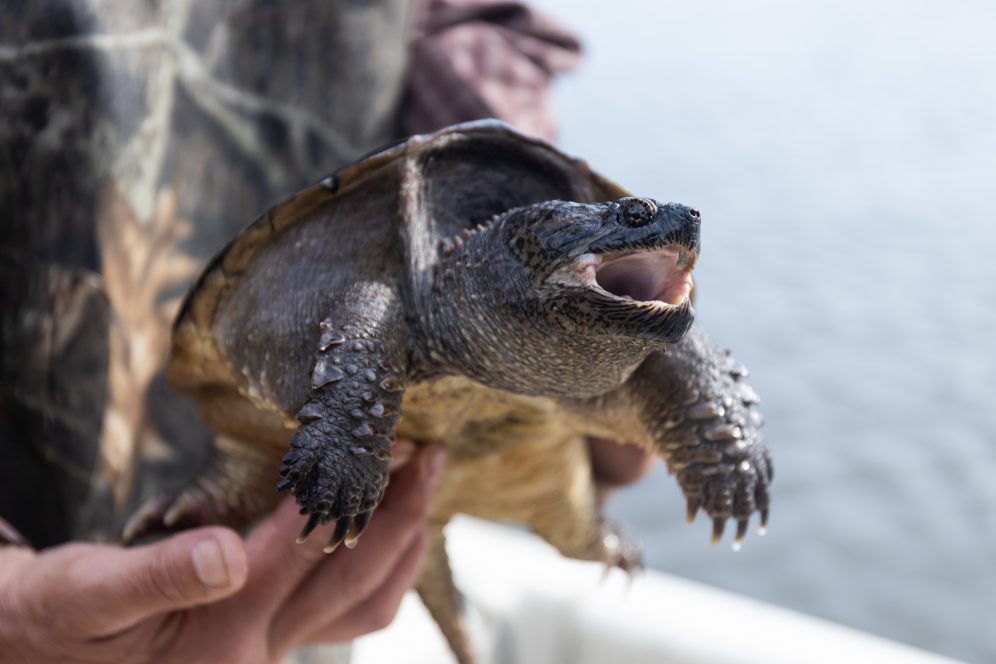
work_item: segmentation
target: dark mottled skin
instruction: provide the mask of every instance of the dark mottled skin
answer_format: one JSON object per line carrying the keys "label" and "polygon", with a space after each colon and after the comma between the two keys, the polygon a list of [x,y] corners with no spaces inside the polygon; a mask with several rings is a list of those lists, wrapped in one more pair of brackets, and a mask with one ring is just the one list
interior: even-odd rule
{"label": "dark mottled skin", "polygon": [[604,405],[618,399],[635,403],[670,471],[675,474],[687,500],[687,517],[690,522],[701,507],[714,521],[714,542],[721,537],[726,519],[737,520],[737,543],[744,537],[751,514],[759,510],[762,528],[767,524],[769,498],[768,487],[773,475],[771,458],[759,432],[764,420],[755,405],[760,401],[755,391],[743,381],[748,370],[694,326],[680,342],[669,346],[667,353],[652,353],[630,378],[622,389],[588,405]]}
{"label": "dark mottled skin", "polygon": [[[322,320],[322,334],[311,379],[311,397],[297,417],[302,424],[283,460],[281,489],[292,489],[303,512],[314,515],[303,536],[319,523],[346,519],[329,546],[334,548],[352,527],[352,520],[376,507],[386,487],[390,442],[408,376],[424,380],[439,375],[461,374],[488,386],[521,394],[570,397],[599,395],[619,385],[653,351],[680,339],[692,323],[690,306],[674,307],[662,315],[582,288],[550,283],[552,274],[584,253],[617,254],[680,245],[694,253],[698,248],[699,213],[677,204],[655,205],[640,215],[623,215],[628,199],[613,203],[585,204],[555,201],[514,209],[471,232],[457,245],[440,250],[434,287],[413,296],[415,316],[404,319],[391,289],[367,289],[349,295],[335,317]],[[648,412],[646,426],[652,428],[657,414]]]}
{"label": "dark mottled skin", "polygon": [[619,385],[646,354],[665,343],[679,340],[692,323],[690,307],[683,307],[662,316],[580,287],[568,287],[555,283],[554,274],[584,253],[613,254],[681,245],[693,253],[698,250],[699,214],[681,205],[666,205],[636,221],[625,222],[618,203],[581,204],[555,200],[515,209],[470,233],[456,247],[444,249],[431,291],[417,294],[415,305],[420,315],[418,335],[423,345],[415,350],[423,359],[423,373],[459,373],[490,386],[518,393],[575,397],[601,394]]}
{"label": "dark mottled skin", "polygon": [[[548,146],[498,124],[475,123],[412,139],[370,157],[277,206],[240,234],[197,281],[174,326],[169,374],[174,385],[194,395],[207,425],[233,443],[195,484],[180,495],[151,503],[134,517],[125,535],[131,538],[199,520],[246,525],[274,501],[273,484],[259,480],[260,458],[281,459],[279,489],[293,492],[303,513],[311,515],[302,538],[322,523],[336,522],[326,550],[355,545],[386,487],[391,443],[396,435],[446,446],[451,458],[433,510],[431,555],[417,588],[462,663],[473,662],[443,544],[442,526],[457,512],[526,524],[565,555],[632,569],[637,554],[599,514],[585,444],[586,435],[637,443],[665,459],[687,497],[690,516],[701,507],[714,521],[716,538],[729,517],[738,521],[737,544],[754,510],[766,521],[771,470],[752,391],[743,382],[744,370],[693,326],[694,311],[686,295],[630,297],[627,290],[645,277],[662,289],[659,275],[688,275],[699,252],[700,213],[681,205],[636,198]],[[597,278],[597,268],[616,261],[616,277]],[[635,284],[605,289],[621,275]]]}
{"label": "dark mottled skin", "polygon": [[387,311],[379,312],[374,303],[385,295],[368,289],[354,294],[356,306],[343,308],[338,316],[322,320],[315,365],[312,371],[310,398],[296,416],[302,425],[291,441],[291,451],[284,456],[280,472],[284,479],[278,487],[282,490],[293,489],[302,510],[313,515],[301,536],[305,538],[317,524],[338,520],[329,548],[334,548],[348,535],[355,537],[361,533],[382,496],[387,483],[387,462],[390,458],[391,439],[400,411],[406,376],[402,367],[405,345],[395,329],[382,329],[380,314],[393,321],[398,315],[395,307],[386,306]]}

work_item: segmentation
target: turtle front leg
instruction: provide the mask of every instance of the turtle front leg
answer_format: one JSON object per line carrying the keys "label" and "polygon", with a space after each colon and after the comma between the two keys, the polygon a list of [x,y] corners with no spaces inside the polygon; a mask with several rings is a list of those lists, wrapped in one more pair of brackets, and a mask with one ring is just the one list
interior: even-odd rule
{"label": "turtle front leg", "polygon": [[314,366],[311,375],[311,389],[308,400],[296,415],[301,425],[290,442],[291,450],[284,455],[278,489],[293,491],[302,513],[310,516],[298,539],[303,542],[318,524],[337,522],[325,550],[330,553],[343,541],[352,548],[382,497],[388,481],[388,461],[405,386],[405,357],[401,319],[385,302],[363,301],[321,321],[321,333]]}
{"label": "turtle front leg", "polygon": [[737,520],[735,547],[743,540],[752,512],[759,511],[762,533],[767,523],[769,507],[769,487],[773,474],[771,459],[760,431],[763,419],[757,407],[759,399],[755,391],[745,383],[746,369],[701,332],[696,326],[682,340],[669,346],[666,354],[658,352],[650,355],[624,385],[628,397],[635,404],[644,429],[648,432],[653,445],[676,476],[687,501],[687,515],[690,522],[701,507],[713,520],[713,542],[720,540],[727,518]]}

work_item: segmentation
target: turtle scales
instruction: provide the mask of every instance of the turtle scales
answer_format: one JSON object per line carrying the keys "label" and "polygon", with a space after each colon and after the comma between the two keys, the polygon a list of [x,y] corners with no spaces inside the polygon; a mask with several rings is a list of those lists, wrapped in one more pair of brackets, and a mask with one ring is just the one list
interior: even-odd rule
{"label": "turtle scales", "polygon": [[193,397],[204,420],[216,435],[216,448],[204,472],[185,490],[149,501],[126,527],[127,539],[208,522],[244,527],[274,508],[282,491],[291,491],[308,519],[302,538],[320,524],[334,523],[327,549],[355,545],[386,487],[391,444],[396,437],[445,446],[450,458],[430,519],[432,545],[417,589],[462,664],[474,661],[446,557],[443,527],[455,513],[524,524],[566,556],[632,568],[637,555],[599,514],[586,446],[587,436],[634,442],[664,459],[686,497],[689,520],[702,508],[713,521],[715,541],[732,518],[739,544],[755,510],[766,525],[772,470],[755,393],[744,381],[747,371],[694,325],[690,275],[699,251],[700,213],[688,207],[636,197],[544,142],[524,136],[500,122],[462,124],[406,140],[362,159],[272,208],[245,229],[210,263],[188,294],[173,327],[168,374],[173,387]]}

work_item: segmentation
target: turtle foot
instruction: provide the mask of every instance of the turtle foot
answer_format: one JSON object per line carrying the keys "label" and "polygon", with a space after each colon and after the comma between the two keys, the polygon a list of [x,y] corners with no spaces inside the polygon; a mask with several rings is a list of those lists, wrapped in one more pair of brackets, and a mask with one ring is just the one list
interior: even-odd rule
{"label": "turtle foot", "polygon": [[769,486],[774,472],[769,453],[763,446],[738,445],[735,458],[724,458],[722,463],[708,464],[692,464],[678,472],[678,479],[687,496],[687,518],[690,523],[701,508],[712,520],[712,544],[717,544],[722,539],[727,521],[731,519],[737,523],[733,546],[734,550],[740,549],[748,528],[751,515],[756,511],[760,514],[759,534],[764,534],[767,526],[770,499]]}
{"label": "turtle foot", "polygon": [[193,487],[177,494],[164,494],[146,501],[129,519],[124,528],[122,538],[125,543],[131,543],[145,537],[172,532],[218,522],[219,518],[212,504],[212,499],[201,489]]}
{"label": "turtle foot", "polygon": [[382,498],[388,479],[389,442],[350,440],[355,434],[347,436],[345,445],[334,427],[328,425],[326,420],[319,420],[301,427],[291,442],[291,450],[284,456],[280,474],[284,477],[277,486],[280,491],[292,491],[302,512],[311,516],[298,538],[298,542],[304,542],[319,524],[335,523],[332,535],[324,550],[330,554],[343,542],[350,548],[354,546],[371,518],[373,510]]}
{"label": "turtle foot", "polygon": [[616,523],[605,519],[602,524],[602,549],[603,559],[608,568],[618,568],[630,574],[641,571],[644,567],[643,563],[642,550],[640,543]]}
{"label": "turtle foot", "polygon": [[701,509],[712,521],[711,533],[713,545],[721,541],[729,519],[735,522],[734,550],[741,548],[753,512],[759,512],[761,533],[767,525],[773,468],[762,430],[765,421],[759,409],[760,397],[744,380],[748,374],[745,367],[694,329],[682,342],[672,347],[667,355],[653,355],[642,365],[635,385],[638,395],[653,394],[647,402],[650,426],[670,472],[675,475],[687,501],[687,518],[690,523]]}

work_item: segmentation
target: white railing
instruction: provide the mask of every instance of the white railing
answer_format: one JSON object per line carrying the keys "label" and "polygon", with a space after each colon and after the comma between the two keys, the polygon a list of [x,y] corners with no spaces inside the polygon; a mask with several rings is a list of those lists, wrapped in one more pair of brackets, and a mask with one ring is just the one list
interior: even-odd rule
{"label": "white railing", "polygon": [[[616,569],[605,575],[602,565],[566,560],[533,535],[469,518],[458,518],[448,528],[449,549],[457,583],[466,595],[473,637],[482,664],[779,664],[841,663],[906,664],[950,664],[953,660],[734,594],[650,570],[631,579]],[[444,641],[416,596],[407,596],[392,627],[354,642],[351,664],[381,664],[392,661],[407,664],[445,664],[453,661]]]}

